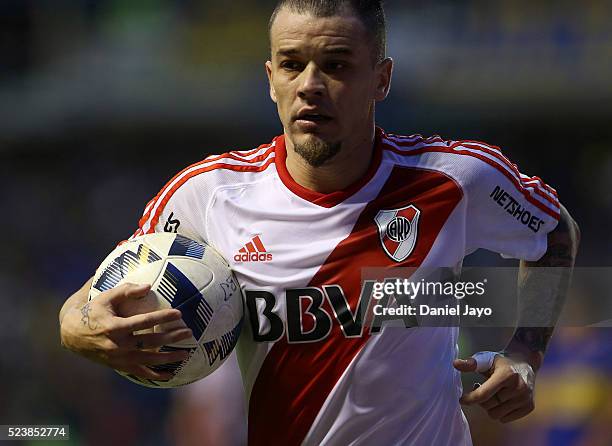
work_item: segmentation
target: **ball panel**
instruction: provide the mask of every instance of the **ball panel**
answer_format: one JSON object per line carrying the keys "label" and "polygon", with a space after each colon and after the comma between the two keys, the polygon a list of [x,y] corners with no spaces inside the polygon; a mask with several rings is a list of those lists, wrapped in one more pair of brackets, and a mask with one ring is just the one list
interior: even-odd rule
{"label": "ball panel", "polygon": [[143,243],[133,241],[117,248],[112,254],[116,254],[102,264],[96,274],[96,278],[91,286],[101,292],[109,290],[115,287],[129,274],[141,266],[162,260],[162,257]]}
{"label": "ball panel", "polygon": [[204,255],[205,249],[204,245],[180,235],[177,235],[172,244],[168,252],[168,256],[176,256],[189,257],[197,259],[202,259]]}
{"label": "ball panel", "polygon": [[128,242],[126,243],[144,243],[152,250],[157,253],[162,257],[167,257],[170,249],[176,237],[176,234],[170,233],[154,233],[150,234],[147,234],[136,237]]}
{"label": "ball panel", "polygon": [[233,329],[225,333],[221,336],[210,341],[201,343],[202,348],[206,354],[208,362],[208,366],[213,368],[213,371],[222,364],[234,348],[236,344],[240,334],[242,326],[242,321],[240,321]]}

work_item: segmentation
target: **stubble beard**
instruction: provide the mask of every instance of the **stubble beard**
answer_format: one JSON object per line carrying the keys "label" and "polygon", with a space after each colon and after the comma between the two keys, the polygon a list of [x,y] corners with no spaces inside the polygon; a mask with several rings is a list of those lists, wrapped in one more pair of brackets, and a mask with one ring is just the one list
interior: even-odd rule
{"label": "stubble beard", "polygon": [[316,137],[312,137],[303,142],[294,144],[294,150],[299,155],[312,167],[319,167],[339,153],[341,148],[342,143],[338,142],[332,143],[324,141]]}

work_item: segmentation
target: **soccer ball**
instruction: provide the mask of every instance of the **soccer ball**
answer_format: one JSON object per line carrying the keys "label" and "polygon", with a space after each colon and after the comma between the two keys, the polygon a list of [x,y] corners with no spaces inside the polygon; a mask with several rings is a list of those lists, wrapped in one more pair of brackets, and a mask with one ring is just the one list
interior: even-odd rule
{"label": "soccer ball", "polygon": [[243,316],[243,297],[241,289],[227,262],[211,247],[177,234],[155,233],[138,237],[118,246],[102,263],[96,272],[89,294],[89,300],[94,300],[96,296],[125,282],[152,285],[150,292],[142,299],[128,299],[120,304],[117,315],[124,317],[165,308],[176,308],[182,311],[182,320],[157,326],[149,330],[143,330],[136,333],[163,332],[186,326],[192,330],[193,337],[175,344],[162,346],[159,351],[187,350],[190,354],[188,359],[180,362],[148,367],[157,371],[168,371],[174,375],[169,381],[155,381],[141,378],[119,371],[121,375],[138,384],[149,387],[175,387],[191,383],[210,374],[222,364],[234,348],[240,333]]}

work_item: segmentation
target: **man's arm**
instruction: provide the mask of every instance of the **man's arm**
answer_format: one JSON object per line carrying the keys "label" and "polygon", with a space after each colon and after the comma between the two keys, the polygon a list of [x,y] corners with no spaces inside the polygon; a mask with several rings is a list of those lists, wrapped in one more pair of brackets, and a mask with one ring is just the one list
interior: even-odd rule
{"label": "man's arm", "polygon": [[[477,389],[464,395],[461,399],[462,404],[479,404],[486,410],[491,418],[509,422],[524,417],[534,409],[533,392],[535,381],[535,372],[541,367],[546,349],[561,312],[567,293],[580,239],[579,227],[562,205],[560,220],[556,228],[548,234],[548,247],[543,257],[536,262],[521,262],[519,273],[519,311],[518,326],[502,357],[497,355],[489,372],[487,381]],[[463,372],[475,371],[477,366],[474,358],[465,360],[459,359],[454,362],[454,367]]]}
{"label": "man's arm", "polygon": [[518,290],[519,300],[519,312],[518,327],[504,352],[509,356],[521,358],[527,361],[536,372],[541,367],[546,349],[561,312],[567,294],[580,240],[580,232],[577,224],[572,218],[565,207],[561,206],[561,218],[556,228],[548,236],[548,249],[542,258],[534,262],[521,261],[519,272]]}
{"label": "man's arm", "polygon": [[117,310],[122,302],[128,299],[136,299],[144,296],[151,290],[149,285],[124,284],[100,294],[88,303],[88,292],[93,280],[89,280],[83,287],[67,299],[63,305],[59,315],[61,343],[65,348],[99,363],[141,377],[156,380],[166,380],[171,378],[171,374],[164,372],[156,372],[146,366],[182,361],[189,355],[185,352],[160,352],[156,351],[161,345],[177,342],[192,337],[191,331],[187,328],[181,328],[165,333],[134,334],[138,331],[152,328],[157,325],[182,319],[180,311],[175,309],[165,309],[127,317],[120,317]]}
{"label": "man's arm", "polygon": [[[64,303],[60,311],[59,318],[60,328],[64,318],[69,311],[77,309],[81,310],[88,300],[88,290],[90,289],[93,282],[93,278],[91,278],[76,292],[67,299]],[[61,340],[63,346],[65,346],[63,337]]]}

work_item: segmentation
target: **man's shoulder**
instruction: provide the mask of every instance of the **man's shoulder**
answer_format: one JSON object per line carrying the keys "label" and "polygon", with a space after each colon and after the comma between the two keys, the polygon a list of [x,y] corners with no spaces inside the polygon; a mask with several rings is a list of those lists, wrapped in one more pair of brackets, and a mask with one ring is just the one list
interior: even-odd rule
{"label": "man's shoulder", "polygon": [[499,147],[482,141],[463,139],[449,139],[436,135],[427,137],[420,134],[414,134],[409,136],[390,133],[384,133],[382,140],[383,148],[389,152],[406,157],[412,157],[424,154],[441,154],[445,158],[454,158],[461,159],[460,156],[467,156],[478,159],[490,159],[504,163],[511,164],[510,162]]}
{"label": "man's shoulder", "polygon": [[[183,169],[175,175],[163,186],[159,192],[147,205],[139,224],[140,228],[135,235],[145,233],[163,222],[170,228],[181,226],[184,231],[190,221],[194,226],[216,193],[220,188],[251,183],[259,180],[274,162],[277,137],[272,142],[247,150],[235,150],[209,156],[201,161],[190,165]],[[200,232],[194,230],[193,237]],[[160,227],[167,231],[165,226]]]}
{"label": "man's shoulder", "polygon": [[417,134],[408,136],[391,133],[385,133],[382,139],[382,144],[386,160],[395,164],[409,166],[419,167],[432,170],[436,170],[464,181],[471,181],[479,178],[483,175],[504,175],[519,179],[521,175],[516,165],[509,160],[498,146],[475,140],[447,139],[437,135],[428,137]]}
{"label": "man's shoulder", "polygon": [[526,175],[503,153],[499,147],[475,140],[449,140],[436,136],[427,138],[420,135],[404,136],[386,134],[383,143],[387,161],[397,165],[431,170],[440,172],[450,177],[475,201],[479,199],[488,203],[492,200],[502,207],[506,201],[521,204],[521,209],[528,203],[553,217],[558,218],[559,206],[557,191],[538,177]]}
{"label": "man's shoulder", "polygon": [[178,189],[186,185],[205,184],[211,187],[238,182],[248,181],[267,171],[275,160],[275,149],[278,137],[269,142],[250,149],[234,150],[219,154],[212,154],[200,161],[186,167],[180,171],[166,184],[165,188]]}

